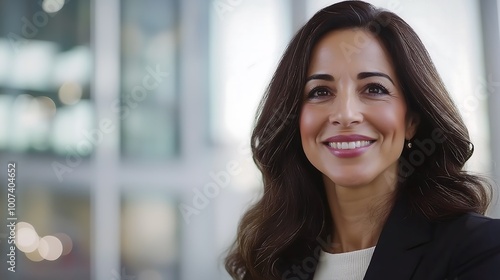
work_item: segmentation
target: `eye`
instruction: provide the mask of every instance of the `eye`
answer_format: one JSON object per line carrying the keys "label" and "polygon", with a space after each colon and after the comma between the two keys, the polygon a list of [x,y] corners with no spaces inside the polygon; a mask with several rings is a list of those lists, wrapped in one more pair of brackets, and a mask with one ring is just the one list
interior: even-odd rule
{"label": "eye", "polygon": [[307,95],[307,99],[317,99],[327,97],[332,95],[329,89],[324,87],[314,87]]}
{"label": "eye", "polygon": [[386,87],[378,83],[371,83],[366,86],[366,92],[371,95],[382,95],[389,94],[389,92]]}

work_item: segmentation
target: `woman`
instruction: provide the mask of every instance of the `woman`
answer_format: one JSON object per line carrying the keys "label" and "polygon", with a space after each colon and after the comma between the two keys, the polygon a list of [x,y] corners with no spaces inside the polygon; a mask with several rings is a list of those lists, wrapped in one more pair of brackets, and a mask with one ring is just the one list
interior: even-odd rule
{"label": "woman", "polygon": [[234,279],[498,279],[500,271],[500,221],[482,216],[489,204],[491,188],[486,180],[462,170],[473,151],[467,129],[443,84],[427,52],[415,32],[398,16],[360,1],[347,1],[324,8],[311,18],[292,40],[284,54],[260,106],[251,141],[253,157],[263,176],[264,192],[262,198],[244,215],[239,226],[237,239],[226,260],[226,268]]}

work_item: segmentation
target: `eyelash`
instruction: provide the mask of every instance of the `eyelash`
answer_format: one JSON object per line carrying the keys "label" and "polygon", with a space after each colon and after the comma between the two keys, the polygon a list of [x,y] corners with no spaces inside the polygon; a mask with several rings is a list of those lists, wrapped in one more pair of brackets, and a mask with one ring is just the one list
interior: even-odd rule
{"label": "eyelash", "polygon": [[[365,87],[364,91],[368,91],[371,89],[375,88],[381,91],[380,93],[372,93],[368,92],[368,94],[372,96],[381,95],[385,95],[390,93],[388,89],[386,87],[379,83],[370,83],[365,86]],[[326,95],[317,96],[318,91],[319,92],[326,92],[329,94],[331,94],[330,90],[327,88],[323,86],[317,86],[319,87],[314,87],[307,95],[307,99],[311,99],[320,98],[326,96]]]}
{"label": "eyelash", "polygon": [[316,94],[321,91],[330,93],[330,90],[329,92],[328,88],[321,86],[317,86],[319,87],[315,87],[307,94],[307,98],[310,99],[319,98],[322,96],[313,96]]}
{"label": "eyelash", "polygon": [[381,93],[368,93],[371,95],[388,94],[390,93],[388,89],[386,87],[379,83],[370,83],[365,87],[366,89],[367,90],[371,88],[376,87],[376,88],[381,90]]}

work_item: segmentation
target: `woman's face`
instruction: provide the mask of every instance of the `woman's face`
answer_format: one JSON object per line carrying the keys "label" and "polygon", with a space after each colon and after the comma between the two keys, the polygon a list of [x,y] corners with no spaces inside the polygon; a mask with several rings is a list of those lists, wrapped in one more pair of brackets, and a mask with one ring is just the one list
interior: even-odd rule
{"label": "woman's face", "polygon": [[360,29],[345,29],[328,33],[319,41],[313,50],[304,91],[304,100],[300,118],[300,132],[303,149],[308,159],[324,176],[324,180],[329,180],[338,186],[351,187],[363,186],[382,180],[382,182],[393,182],[397,175],[397,162],[403,148],[405,139],[411,139],[416,129],[416,121],[408,116],[403,94],[390,58],[382,44],[370,33]]}

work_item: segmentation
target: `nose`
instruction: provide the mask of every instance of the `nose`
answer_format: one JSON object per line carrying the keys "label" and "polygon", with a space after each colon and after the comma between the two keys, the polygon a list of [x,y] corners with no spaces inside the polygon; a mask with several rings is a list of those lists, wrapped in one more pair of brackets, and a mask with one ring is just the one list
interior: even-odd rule
{"label": "nose", "polygon": [[337,95],[333,103],[329,117],[330,123],[344,127],[349,127],[353,125],[361,123],[363,120],[362,105],[360,101],[355,92],[344,92]]}

